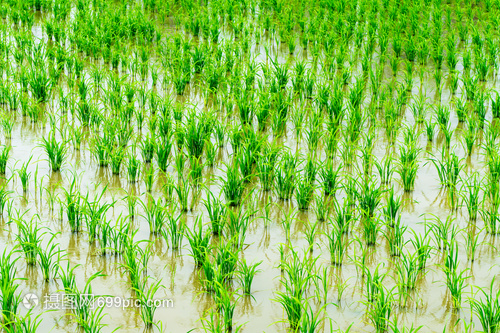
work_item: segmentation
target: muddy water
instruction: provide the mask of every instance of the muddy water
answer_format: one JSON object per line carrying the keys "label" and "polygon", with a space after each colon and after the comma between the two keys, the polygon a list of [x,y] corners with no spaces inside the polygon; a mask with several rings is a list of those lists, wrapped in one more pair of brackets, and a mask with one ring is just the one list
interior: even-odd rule
{"label": "muddy water", "polygon": [[[58,199],[63,200],[63,188],[67,188],[74,174],[78,175],[81,194],[97,195],[107,186],[103,202],[116,202],[107,214],[107,219],[113,222],[128,214],[125,193],[135,192],[144,202],[148,196],[143,180],[131,185],[126,178],[112,175],[110,169],[98,167],[89,150],[89,143],[84,140],[80,152],[69,148],[69,156],[61,173],[51,173],[44,151],[39,147],[40,138],[48,134],[49,124],[33,123],[17,114],[12,139],[2,138],[3,143],[11,144],[13,148],[8,166],[6,187],[12,192],[12,217],[17,217],[17,209],[27,221],[38,214],[41,225],[58,234],[56,240],[66,252],[71,266],[80,265],[75,269],[77,285],[81,290],[90,276],[100,271],[103,275],[92,282],[92,293],[127,298],[132,296],[127,275],[121,265],[121,258],[112,254],[101,255],[97,244],[89,244],[86,233],[74,234],[70,232],[65,214],[61,217],[62,204],[56,199],[52,211],[45,188],[53,188]],[[276,291],[281,289],[279,264],[280,260],[279,245],[287,242],[281,222],[284,214],[296,208],[295,198],[290,202],[282,202],[273,194],[262,194],[256,181],[257,189],[250,201],[260,210],[253,218],[248,231],[242,256],[249,263],[263,262],[259,267],[262,271],[255,276],[251,296],[238,299],[234,321],[245,332],[284,332],[286,328],[283,309],[274,299]],[[155,279],[161,279],[164,287],[154,297],[172,299],[175,306],[157,309],[155,319],[162,321],[166,332],[185,332],[202,326],[200,319],[213,304],[211,297],[203,292],[199,279],[199,273],[190,254],[188,241],[184,239],[180,251],[172,251],[161,238],[151,236],[142,210],[139,205],[133,225],[138,231],[134,240],[151,240],[148,274]],[[325,236],[320,233],[328,229],[327,223],[319,222],[313,252],[304,254],[308,246],[304,236],[305,222],[316,223],[316,216],[312,210],[297,213],[297,220],[292,225],[290,244],[302,256],[318,256],[317,267],[327,267],[332,280],[319,331],[345,330],[352,324],[352,332],[374,331],[365,315],[364,284],[355,263],[362,249],[353,242],[349,248],[344,265],[340,268],[331,266]],[[458,320],[473,321],[477,330],[481,326],[472,316],[466,297],[473,296],[470,288],[466,288],[462,303],[463,309],[458,313],[452,312],[449,292],[445,285],[445,276],[440,267],[444,264],[442,252],[433,249],[426,273],[421,279],[407,308],[394,307],[394,315],[402,325],[424,326],[423,331],[461,331],[463,326]],[[435,143],[428,144],[424,134],[420,134],[420,164],[414,191],[405,195],[402,221],[408,228],[404,239],[410,240],[410,229],[418,233],[425,232],[427,222],[434,216],[445,220],[449,213],[446,192],[440,185],[435,167],[425,159],[432,154],[439,156],[443,142],[442,134],[437,133]],[[496,239],[481,231],[479,238],[481,242],[473,264],[466,259],[464,233],[458,235],[460,268],[470,268],[470,285],[488,288],[492,278],[500,274]],[[45,283],[38,268],[28,267],[22,259],[17,261],[18,275],[26,280],[20,281],[22,296],[31,291],[42,299],[60,291],[63,285],[59,279]],[[135,332],[144,330],[138,310],[132,308],[106,307],[103,323],[108,325],[103,331]],[[380,233],[377,246],[369,249],[367,261],[371,270],[380,265],[382,271],[389,272],[383,283],[390,288],[396,285],[394,268],[383,237]],[[77,330],[69,311],[58,310],[43,313],[39,332],[65,332]],[[310,54],[299,49],[294,56],[289,56],[285,43],[277,46],[264,35],[261,44],[251,46],[258,63],[266,62],[264,46],[271,46],[272,53],[278,50],[279,60],[293,63],[296,58],[309,60]],[[227,143],[220,151],[214,168],[205,168],[204,179],[213,179],[208,187],[217,196],[220,191],[220,184],[216,178],[224,175],[225,169],[223,162],[228,162],[233,154],[231,145]],[[11,250],[16,244],[17,227],[10,223],[6,211],[1,223],[0,246]],[[377,125],[377,139],[373,153],[376,159],[382,159],[387,153],[399,149],[386,140],[384,130]],[[304,139],[297,142],[291,121],[281,142],[293,151],[298,149],[305,154],[307,147]],[[28,169],[32,174],[27,194],[22,193],[20,180],[15,172],[31,155],[33,159]],[[467,171],[477,170],[481,175],[485,175],[484,156],[476,145],[472,155],[467,161]],[[179,101],[194,102],[200,110],[204,104],[204,97],[199,89],[189,85],[183,97],[176,97]],[[188,227],[192,227],[197,216],[203,216],[204,223],[209,223],[204,206],[200,202],[184,216]],[[423,84],[431,101],[436,101],[435,86],[432,76],[433,68],[429,65]],[[458,128],[453,135],[451,145],[458,156],[465,158]],[[467,226],[467,214],[464,207],[457,211],[454,223],[461,229]],[[156,198],[162,197],[162,177],[158,176],[151,195]],[[271,221],[267,224],[262,218],[265,202],[273,202],[271,209]],[[403,122],[410,125],[415,124],[410,110],[406,108]],[[440,99],[444,103],[449,103],[452,97],[445,87]],[[395,173],[392,185],[398,194],[403,195]],[[322,304],[311,296],[310,303],[314,309],[319,309]],[[70,124],[74,121],[70,115],[62,117],[60,123]],[[452,111],[451,128],[461,127]],[[36,25],[32,32],[38,37],[44,37],[40,27]],[[353,70],[353,79],[360,75],[361,68],[358,63]],[[417,94],[420,83],[416,77],[411,93]],[[173,156],[168,172],[176,178]],[[389,79],[393,76],[388,64],[384,76]],[[496,85],[496,75],[486,83],[492,87]],[[357,223],[353,235],[362,236]],[[40,304],[32,310],[37,314],[43,310]],[[326,155],[320,145],[320,161]],[[27,312],[21,303],[19,308],[22,314]],[[483,227],[483,221],[477,220],[478,229]],[[346,195],[339,191],[338,199]],[[339,288],[344,290],[339,300]],[[464,88],[459,84],[458,95]],[[266,133],[271,139],[272,135],[269,129]],[[51,104],[57,107],[57,98]],[[315,295],[311,288],[309,296]],[[220,120],[226,116],[221,112]]]}

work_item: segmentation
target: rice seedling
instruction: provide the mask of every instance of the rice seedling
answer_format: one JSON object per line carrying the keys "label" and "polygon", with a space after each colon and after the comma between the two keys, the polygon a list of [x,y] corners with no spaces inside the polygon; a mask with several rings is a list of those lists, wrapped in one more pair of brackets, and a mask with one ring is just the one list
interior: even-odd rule
{"label": "rice seedling", "polygon": [[144,288],[133,289],[135,292],[140,303],[140,314],[146,328],[152,327],[154,323],[154,315],[157,309],[153,301],[156,294],[163,287],[161,284],[161,280],[157,280],[156,282],[150,284],[149,287],[144,286]]}
{"label": "rice seedling", "polygon": [[469,302],[471,305],[472,310],[478,318],[484,331],[489,333],[493,333],[498,332],[500,324],[500,291],[494,292],[494,283],[495,279],[493,278],[489,288],[491,289],[488,294],[483,288],[479,288],[478,292],[481,291],[483,298],[479,299],[478,297],[470,298]]}
{"label": "rice seedling", "polygon": [[4,146],[0,154],[0,174],[1,174],[5,175],[6,171],[7,164],[9,156],[10,150],[11,150],[11,146]]}
{"label": "rice seedling", "polygon": [[42,228],[39,227],[35,219],[31,219],[30,222],[25,222],[21,215],[16,221],[18,229],[17,239],[22,250],[24,254],[27,265],[35,265],[37,261],[39,245],[45,232],[41,232]]}
{"label": "rice seedling", "polygon": [[31,162],[32,157],[31,155],[27,162],[23,164],[21,168],[17,170],[19,177],[20,178],[23,190],[23,192],[26,192],[27,191],[29,179],[32,173],[27,171],[30,162]]}
{"label": "rice seedling", "polygon": [[55,278],[58,274],[59,267],[59,263],[64,256],[58,244],[54,243],[54,239],[58,234],[56,233],[51,236],[48,242],[46,249],[37,244],[37,250],[39,267],[41,268],[43,277],[47,283],[51,278]]}
{"label": "rice seedling", "polygon": [[187,228],[186,236],[190,244],[191,248],[192,255],[195,261],[196,267],[201,267],[206,260],[210,249],[209,243],[210,239],[210,233],[207,232],[203,233],[202,223],[201,218],[197,218],[192,230]]}
{"label": "rice seedling", "polygon": [[252,265],[248,265],[246,261],[246,260],[243,259],[240,263],[240,268],[237,272],[239,281],[242,286],[244,295],[250,295],[251,293],[251,289],[252,283],[256,274],[262,270],[256,268],[263,263],[261,261]]}
{"label": "rice seedling", "polygon": [[67,152],[66,143],[63,141],[57,141],[55,136],[55,132],[50,133],[48,138],[43,137],[42,140],[41,146],[45,151],[47,155],[50,167],[51,167],[52,171],[56,172],[60,170],[66,158]]}
{"label": "rice seedling", "polygon": [[222,190],[225,196],[227,204],[230,206],[236,206],[240,205],[245,189],[245,178],[241,174],[241,173],[236,165],[228,166],[227,165],[226,178],[221,180],[223,183]]}

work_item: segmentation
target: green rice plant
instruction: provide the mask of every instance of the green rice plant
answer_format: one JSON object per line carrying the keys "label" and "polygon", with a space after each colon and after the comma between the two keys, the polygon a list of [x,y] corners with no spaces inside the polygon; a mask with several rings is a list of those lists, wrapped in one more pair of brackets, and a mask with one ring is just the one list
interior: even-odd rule
{"label": "green rice plant", "polygon": [[454,219],[451,215],[446,218],[446,221],[443,222],[443,220],[436,217],[435,219],[435,223],[431,223],[429,227],[434,236],[434,239],[439,250],[443,250],[448,248],[451,243],[453,237],[449,236],[457,231],[453,227],[452,229],[452,224]]}
{"label": "green rice plant", "polygon": [[461,305],[463,289],[466,287],[465,281],[471,277],[464,275],[467,273],[468,269],[463,270],[459,272],[457,265],[458,265],[456,256],[458,250],[455,243],[455,246],[450,246],[448,255],[443,270],[446,276],[446,285],[450,293],[452,300],[452,305],[453,309],[460,309]]}
{"label": "green rice plant", "polygon": [[491,106],[492,114],[493,118],[500,118],[500,94],[499,96],[498,92],[494,91],[495,95],[494,94],[495,98],[493,98],[493,94],[491,94]]}
{"label": "green rice plant", "polygon": [[226,209],[219,198],[216,198],[214,194],[211,191],[207,190],[206,200],[204,201],[204,205],[207,211],[210,220],[212,233],[215,235],[220,235],[224,227],[224,218]]}
{"label": "green rice plant", "polygon": [[[173,216],[173,212],[169,212],[167,215],[167,219],[168,223],[162,230],[161,228],[161,233],[167,243],[171,246],[173,250],[177,251],[181,248],[182,240],[185,234],[186,226],[185,221],[180,219],[182,213],[175,217]],[[170,243],[168,242],[168,238],[170,238]]]}
{"label": "green rice plant", "polygon": [[439,160],[434,157],[428,158],[436,167],[441,184],[449,188],[454,188],[458,181],[460,172],[464,167],[463,163],[463,159],[458,158],[456,154],[452,152],[447,155],[443,149],[441,160]]}
{"label": "green rice plant", "polygon": [[133,153],[128,155],[126,169],[127,167],[127,171],[129,182],[134,183],[136,182],[139,174],[140,162],[140,161]]}
{"label": "green rice plant", "polygon": [[74,271],[74,270],[81,265],[78,264],[74,266],[70,269],[70,263],[68,259],[66,269],[64,269],[58,262],[58,266],[57,273],[58,274],[60,279],[63,286],[63,290],[68,296],[68,294],[72,294],[73,291],[76,287],[76,277]]}
{"label": "green rice plant", "polygon": [[212,123],[213,122],[212,117],[208,114],[203,114],[198,116],[193,112],[191,112],[187,119],[186,126],[185,143],[189,154],[197,158],[198,158],[202,155],[206,140],[208,139],[212,131],[213,126]]}
{"label": "green rice plant", "polygon": [[325,232],[325,236],[327,237],[328,241],[328,246],[330,254],[331,260],[332,265],[342,266],[350,241],[346,234],[346,230],[348,227],[348,225],[341,226],[337,224],[330,222],[331,230],[330,232]]}
{"label": "green rice plant", "polygon": [[289,153],[285,153],[282,157],[275,171],[275,189],[279,198],[285,200],[289,200],[291,197],[295,189],[295,177],[296,158]]}
{"label": "green rice plant", "polygon": [[389,245],[389,252],[391,256],[400,256],[404,245],[404,234],[408,227],[402,225],[401,220],[401,216],[399,215],[393,220],[392,225],[388,223],[386,232],[384,235]]}
{"label": "green rice plant", "polygon": [[458,99],[458,97],[455,101],[455,107],[457,115],[459,122],[464,122],[469,118],[468,115],[467,100],[465,99]]}
{"label": "green rice plant", "polygon": [[375,165],[379,174],[380,178],[381,185],[387,185],[391,181],[394,170],[393,165],[392,167],[393,156],[391,155],[387,155],[381,160],[383,161],[375,161]]}
{"label": "green rice plant", "polygon": [[339,173],[341,169],[341,164],[335,170],[332,162],[329,158],[324,164],[323,162],[323,167],[319,169],[320,182],[322,185],[323,190],[325,195],[329,196],[331,195],[335,195],[336,189],[337,191],[338,183]]}
{"label": "green rice plant", "polygon": [[498,208],[493,205],[492,205],[488,208],[484,207],[484,203],[483,202],[483,207],[480,211],[480,213],[481,217],[484,222],[486,229],[487,232],[492,235],[496,235],[496,234],[500,233],[500,215],[498,212]]}
{"label": "green rice plant", "polygon": [[156,144],[155,138],[150,134],[146,136],[146,138],[140,143],[141,151],[142,155],[145,163],[150,163],[152,160],[155,152]]}
{"label": "green rice plant", "polygon": [[38,243],[36,249],[38,256],[38,262],[41,269],[44,280],[47,282],[52,278],[56,279],[55,278],[58,274],[59,267],[59,263],[64,255],[60,248],[59,243],[54,242],[54,238],[59,234],[54,232],[50,238],[45,249]]}
{"label": "green rice plant", "polygon": [[466,129],[463,133],[462,136],[463,140],[463,144],[466,149],[467,153],[467,156],[471,156],[472,150],[478,136],[478,131],[476,122],[474,119],[476,118],[471,118],[469,117],[467,121],[467,125]]}
{"label": "green rice plant", "polygon": [[[38,314],[36,317],[32,318],[32,311],[31,309],[23,316],[21,316],[11,312],[3,318],[12,318],[12,321],[5,320],[5,322],[0,323],[0,327],[7,333],[23,332],[24,333],[34,333],[38,330],[41,323],[43,319],[41,318],[42,314]],[[19,301],[21,300],[19,297]]]}
{"label": "green rice plant", "polygon": [[165,222],[167,218],[167,214],[164,207],[161,204],[161,199],[156,200],[152,197],[149,197],[147,203],[140,201],[140,203],[144,211],[145,215],[141,216],[146,220],[148,224],[150,229],[150,233],[156,235],[160,234],[164,226]]}
{"label": "green rice plant", "polygon": [[237,298],[234,297],[236,292],[228,290],[226,286],[216,281],[214,285],[215,287],[215,299],[216,307],[218,308],[222,318],[222,324],[226,332],[232,332],[234,323],[233,324],[233,319],[235,311]]}
{"label": "green rice plant", "polygon": [[5,175],[6,171],[7,163],[9,157],[10,149],[11,151],[11,146],[4,146],[1,152],[0,153],[0,174],[1,174]]}
{"label": "green rice plant", "polygon": [[435,108],[435,113],[436,119],[440,128],[447,128],[449,124],[450,119],[450,115],[451,113],[449,107],[441,104],[438,104]]}
{"label": "green rice plant", "polygon": [[398,285],[400,301],[401,306],[406,307],[410,291],[415,290],[417,283],[419,275],[418,262],[418,253],[413,253],[413,254],[408,251],[406,252],[402,249],[400,249],[400,254],[399,258],[395,263],[395,269],[397,273],[398,279]]}
{"label": "green rice plant", "polygon": [[121,147],[116,147],[111,150],[110,156],[110,160],[112,172],[112,174],[117,175],[121,174],[120,173],[120,169],[123,161],[125,157],[125,149]]}
{"label": "green rice plant", "polygon": [[70,184],[69,190],[64,189],[66,211],[68,222],[73,233],[77,233],[81,231],[82,219],[83,219],[82,214],[83,207],[82,202],[82,197],[80,193],[76,188],[76,177],[74,177]]}
{"label": "green rice plant", "polygon": [[14,193],[11,191],[6,189],[6,185],[5,184],[1,186],[0,187],[0,216],[3,216],[4,211],[7,204],[10,200],[9,198],[9,194]]}
{"label": "green rice plant", "polygon": [[238,169],[237,165],[233,164],[232,166],[227,166],[226,177],[225,179],[222,179],[223,184],[222,186],[222,190],[225,196],[227,205],[232,206],[236,206],[240,205],[245,189],[245,180]]}
{"label": "green rice plant", "polygon": [[15,220],[18,228],[18,233],[16,236],[18,242],[24,254],[26,261],[27,265],[35,265],[37,261],[39,245],[45,232],[41,232],[42,228],[39,227],[37,222],[35,222],[35,218],[31,219],[30,222],[26,222],[22,217],[17,217],[19,218]]}
{"label": "green rice plant", "polygon": [[143,178],[146,188],[147,192],[151,193],[153,186],[154,178],[155,174],[155,170],[153,165],[151,164],[144,166],[143,174]]}
{"label": "green rice plant", "polygon": [[66,158],[67,152],[66,141],[57,141],[55,137],[55,131],[51,131],[48,138],[43,137],[42,140],[41,146],[45,151],[48,157],[49,164],[53,172],[61,171],[60,170]]}
{"label": "green rice plant", "polygon": [[478,173],[474,173],[467,179],[463,183],[462,190],[461,188],[460,194],[462,198],[466,205],[470,221],[476,221],[478,213],[479,207],[480,187],[481,189],[480,183],[478,179]]}
{"label": "green rice plant", "polygon": [[388,193],[386,199],[387,205],[383,208],[383,212],[386,220],[387,225],[391,227],[395,225],[397,221],[398,214],[401,208],[401,197],[395,198],[394,189],[392,188],[386,193]]}
{"label": "green rice plant", "polygon": [[[481,298],[476,296],[468,300],[474,313],[478,318],[484,332],[491,333],[497,333],[500,328],[500,290],[494,288],[494,283],[495,279],[493,278],[490,286],[490,290],[488,294],[483,288],[478,288],[481,292],[483,297]],[[494,290],[497,290],[496,294],[494,294]]]}
{"label": "green rice plant", "polygon": [[262,270],[256,268],[263,263],[261,261],[252,265],[248,265],[245,259],[242,259],[240,263],[240,269],[237,271],[238,275],[238,279],[243,289],[243,293],[246,295],[251,295],[251,286],[253,281],[256,274]]}
{"label": "green rice plant", "polygon": [[248,211],[243,212],[241,208],[236,210],[230,209],[226,209],[226,217],[225,226],[227,229],[226,236],[232,239],[233,243],[236,248],[241,248],[243,247],[250,221],[250,216],[254,212]]}
{"label": "green rice plant", "polygon": [[314,208],[317,220],[320,221],[324,221],[329,217],[330,211],[331,210],[330,203],[326,197],[325,199],[325,194],[323,193],[318,194],[314,195],[315,208],[314,206]]}
{"label": "green rice plant", "polygon": [[273,147],[268,146],[264,146],[256,162],[257,175],[260,181],[263,191],[271,191],[275,176],[275,172],[274,172],[276,165],[278,154],[278,149]]}
{"label": "green rice plant", "polygon": [[186,212],[188,209],[188,200],[190,189],[189,182],[187,181],[183,178],[179,178],[177,185],[177,186],[174,187],[174,191],[176,192],[180,206],[180,208],[182,212]]}
{"label": "green rice plant", "polygon": [[192,230],[187,228],[186,236],[190,244],[191,248],[191,254],[195,260],[195,264],[197,267],[201,267],[207,259],[210,248],[209,244],[211,235],[207,232],[203,233],[202,222],[201,217],[198,217],[196,220]]}
{"label": "green rice plant", "polygon": [[27,73],[27,78],[29,85],[30,90],[35,100],[42,102],[46,102],[49,98],[52,86],[52,79],[49,74],[46,67],[45,66],[41,67],[33,68]]}
{"label": "green rice plant", "polygon": [[470,224],[468,227],[463,230],[464,234],[465,246],[467,255],[467,259],[471,261],[472,262],[474,262],[477,249],[480,244],[478,241],[480,232],[476,231],[476,228],[474,224]]}
{"label": "green rice plant", "polygon": [[370,321],[375,328],[376,333],[381,333],[386,332],[389,325],[390,319],[392,312],[392,305],[394,298],[393,291],[384,286],[381,282],[378,282],[377,290],[378,290],[374,299],[371,303],[372,307],[367,307],[367,315]]}
{"label": "green rice plant", "polygon": [[6,248],[4,251],[0,260],[0,275],[2,278],[0,282],[0,292],[2,296],[0,299],[2,320],[1,327],[7,323],[15,321],[18,311],[18,307],[22,300],[21,294],[16,292],[20,285],[15,282],[20,279],[16,275],[17,270],[15,266],[17,259],[12,259],[11,256],[14,252],[13,250],[7,254]]}
{"label": "green rice plant", "polygon": [[161,280],[157,280],[157,281],[150,284],[149,287],[144,286],[144,288],[133,288],[134,292],[135,292],[140,303],[140,311],[141,319],[143,320],[145,327],[149,328],[153,326],[154,322],[154,315],[157,309],[153,301],[155,296],[161,288],[165,288],[161,284]]}
{"label": "green rice plant", "polygon": [[234,239],[228,239],[227,241],[219,244],[216,254],[215,259],[223,282],[228,282],[232,280],[234,275],[237,270],[237,266],[238,260],[239,248],[235,245],[238,240]]}
{"label": "green rice plant", "polygon": [[26,192],[27,190],[29,179],[32,173],[27,171],[30,162],[33,156],[30,156],[30,157],[27,162],[23,164],[21,168],[17,170],[19,177],[20,178],[23,190],[23,192]]}
{"label": "green rice plant", "polygon": [[297,203],[300,210],[307,210],[313,198],[314,185],[312,183],[305,175],[300,178],[295,179],[295,189]]}
{"label": "green rice plant", "polygon": [[426,267],[426,263],[428,258],[430,257],[430,253],[432,249],[428,235],[429,235],[430,229],[426,229],[424,233],[416,233],[413,229],[409,230],[412,232],[414,237],[409,240],[418,254],[418,268],[420,272],[424,271]]}

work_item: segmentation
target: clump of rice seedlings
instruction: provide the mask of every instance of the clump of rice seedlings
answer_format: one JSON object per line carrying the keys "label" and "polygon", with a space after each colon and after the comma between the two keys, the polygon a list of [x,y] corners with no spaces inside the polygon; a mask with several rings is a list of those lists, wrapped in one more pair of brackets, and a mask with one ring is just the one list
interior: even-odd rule
{"label": "clump of rice seedlings", "polygon": [[133,153],[129,155],[127,159],[127,166],[126,164],[129,182],[134,183],[136,182],[139,174],[140,163],[141,163],[139,159]]}
{"label": "clump of rice seedlings", "polygon": [[452,228],[452,224],[454,219],[450,214],[443,223],[443,219],[436,218],[434,223],[431,222],[430,226],[430,230],[434,236],[434,240],[439,250],[443,250],[447,249],[451,243],[451,241],[454,237],[456,233],[456,230],[454,226]]}
{"label": "clump of rice seedlings", "polygon": [[224,194],[226,199],[227,205],[232,206],[236,206],[240,205],[243,195],[245,188],[245,178],[241,174],[236,164],[231,165],[233,166],[227,166],[226,177],[223,181],[222,190]]}
{"label": "clump of rice seedlings", "polygon": [[20,178],[23,190],[23,192],[26,192],[27,191],[29,179],[31,175],[31,172],[28,172],[27,169],[32,158],[32,156],[30,156],[29,160],[25,163],[23,164],[21,168],[17,170],[19,177]]}
{"label": "clump of rice seedlings", "polygon": [[[172,211],[167,214],[167,224],[161,229],[161,233],[163,236],[167,244],[175,251],[179,250],[181,247],[182,240],[185,234],[186,225],[184,219],[181,220],[181,213],[175,218]],[[167,240],[170,239],[170,242]]]}
{"label": "clump of rice seedlings", "polygon": [[396,171],[400,176],[403,189],[407,192],[413,190],[417,174],[419,164],[418,163],[418,157],[420,150],[415,139],[408,139],[404,144],[399,146],[399,162],[398,167]]}
{"label": "clump of rice seedlings", "polygon": [[344,259],[349,243],[349,239],[346,233],[347,225],[341,226],[330,221],[331,228],[330,232],[324,232],[328,240],[328,246],[330,254],[331,260],[332,265],[341,266],[343,263]]}
{"label": "clump of rice seedlings", "polygon": [[66,158],[67,153],[67,149],[64,141],[57,141],[55,136],[55,132],[50,132],[48,138],[43,137],[41,145],[47,155],[50,167],[55,172],[60,171],[61,167],[64,162]]}
{"label": "clump of rice seedlings", "polygon": [[452,305],[453,309],[460,309],[461,305],[462,298],[462,294],[463,290],[466,286],[465,281],[470,277],[465,275],[467,273],[467,269],[460,271],[458,269],[458,248],[456,242],[449,247],[447,256],[445,260],[445,264],[443,270],[446,276],[446,285],[450,293],[452,300]]}
{"label": "clump of rice seedlings", "polygon": [[37,246],[38,260],[39,266],[41,269],[44,280],[47,282],[52,278],[55,278],[58,274],[59,267],[59,263],[64,256],[60,248],[59,243],[54,242],[54,238],[59,234],[55,233],[50,238],[45,249],[38,244]]}
{"label": "clump of rice seedlings", "polygon": [[6,185],[4,185],[0,187],[0,216],[3,216],[4,211],[7,204],[9,200],[9,194],[13,192],[11,191],[6,189]]}
{"label": "clump of rice seedlings", "polygon": [[76,188],[76,178],[73,179],[70,185],[69,190],[64,189],[64,194],[66,201],[65,203],[68,222],[73,233],[77,233],[81,231],[82,221],[82,197],[80,193]]}
{"label": "clump of rice seedlings", "polygon": [[441,156],[441,160],[434,158],[429,159],[436,167],[441,184],[449,188],[454,188],[459,180],[459,173],[464,167],[463,163],[463,159],[460,159],[454,152],[446,153],[443,151]]}
{"label": "clump of rice seedlings", "polygon": [[151,283],[148,288],[145,284],[139,288],[135,288],[133,289],[140,303],[140,314],[146,328],[151,328],[155,322],[154,321],[154,315],[156,311],[157,307],[152,301],[157,293],[160,289],[164,288],[161,284],[161,280],[157,280],[155,283]]}
{"label": "clump of rice seedlings", "polygon": [[211,236],[209,232],[203,232],[201,216],[196,219],[196,220],[192,230],[187,228],[186,236],[188,240],[191,247],[191,254],[194,259],[196,267],[201,267],[207,259],[210,248],[209,244]]}
{"label": "clump of rice seedlings", "polygon": [[326,198],[324,193],[319,193],[321,194],[315,194],[314,196],[314,200],[315,204],[314,209],[316,216],[317,220],[321,222],[326,220],[329,216],[331,207],[330,205],[330,201]]}
{"label": "clump of rice seedlings", "polygon": [[277,169],[275,173],[275,189],[279,198],[285,200],[289,200],[291,197],[295,189],[295,185],[296,159],[289,153],[285,153],[281,158],[280,162],[277,166]]}
{"label": "clump of rice seedlings", "polygon": [[314,186],[310,180],[305,176],[297,177],[295,181],[295,189],[297,203],[300,210],[307,210],[311,201],[312,201],[313,197]]}
{"label": "clump of rice seedlings", "polygon": [[42,228],[39,227],[35,219],[31,219],[30,222],[26,222],[21,216],[16,221],[18,229],[18,233],[16,237],[23,252],[25,257],[26,263],[29,265],[35,265],[37,261],[39,245],[45,232],[41,232]]}
{"label": "clump of rice seedlings", "polygon": [[264,191],[270,191],[273,185],[275,176],[275,169],[278,156],[278,150],[277,148],[266,145],[261,151],[259,156],[256,161],[257,175],[260,181],[261,186]]}
{"label": "clump of rice seedlings", "polygon": [[12,256],[16,251],[8,251],[5,248],[0,260],[0,274],[2,278],[0,285],[0,292],[2,296],[0,300],[1,308],[2,308],[1,313],[3,319],[2,328],[5,323],[15,322],[18,311],[18,307],[22,300],[20,293],[16,293],[16,292],[20,285],[15,282],[21,278],[16,277],[17,270],[15,264],[19,257],[13,259]]}
{"label": "clump of rice seedlings", "polygon": [[430,229],[426,229],[425,233],[419,234],[412,230],[414,237],[410,239],[410,243],[411,242],[418,255],[417,260],[418,258],[418,268],[420,272],[424,271],[426,267],[427,259],[430,257],[430,253],[432,249],[430,245],[430,240],[428,236]]}
{"label": "clump of rice seedlings", "polygon": [[153,165],[151,164],[144,166],[143,176],[143,180],[145,184],[147,192],[151,193],[153,186],[154,178],[155,174],[155,170]]}
{"label": "clump of rice seedlings", "polygon": [[11,146],[3,146],[3,148],[0,153],[0,174],[1,174],[5,175],[6,171],[7,164],[9,156],[10,150],[11,150]]}
{"label": "clump of rice seedlings", "polygon": [[418,252],[410,253],[409,251],[405,252],[401,247],[399,258],[395,261],[395,265],[398,278],[398,285],[400,301],[401,306],[406,307],[410,292],[415,290],[417,282],[419,276],[418,261]]}
{"label": "clump of rice seedlings", "polygon": [[469,302],[471,305],[472,310],[478,318],[484,332],[491,333],[497,333],[500,326],[500,290],[496,289],[497,291],[495,295],[494,290],[495,290],[494,285],[495,279],[493,278],[490,286],[490,290],[488,294],[483,288],[478,288],[482,294],[482,298],[477,297],[469,298]]}
{"label": "clump of rice seedlings", "polygon": [[261,261],[252,265],[248,265],[245,259],[240,260],[240,269],[237,271],[238,275],[238,279],[242,287],[244,295],[251,295],[251,286],[253,281],[256,274],[262,270],[256,268],[263,263]]}
{"label": "clump of rice seedlings", "polygon": [[117,175],[119,176],[122,163],[125,157],[125,149],[121,147],[117,147],[113,148],[110,154],[110,162],[111,166],[112,174]]}
{"label": "clump of rice seedlings", "polygon": [[323,165],[323,167],[319,169],[319,178],[322,185],[323,191],[326,196],[335,195],[338,185],[338,181],[339,175],[341,168],[340,164],[335,170],[332,162],[329,158]]}
{"label": "clump of rice seedlings", "polygon": [[210,220],[212,233],[215,235],[220,235],[224,227],[224,218],[226,209],[220,199],[215,197],[215,195],[210,191],[206,191],[207,197],[205,201],[204,200],[204,205],[207,211]]}
{"label": "clump of rice seedlings", "polygon": [[464,184],[462,188],[461,195],[466,205],[470,221],[476,221],[478,213],[480,201],[480,188],[481,188],[477,173],[475,173],[463,182]]}
{"label": "clump of rice seedlings", "polygon": [[177,185],[177,186],[174,187],[174,191],[175,191],[178,197],[180,208],[181,211],[184,212],[188,211],[188,200],[190,189],[189,182],[183,178],[179,178]]}
{"label": "clump of rice seedlings", "polygon": [[226,286],[217,281],[214,283],[215,289],[214,293],[216,306],[219,311],[222,321],[222,325],[224,328],[225,332],[232,332],[234,323],[233,324],[233,319],[236,306],[236,302],[239,297],[235,299],[236,292],[228,290]]}
{"label": "clump of rice seedlings", "polygon": [[391,317],[394,298],[393,291],[384,286],[381,282],[377,282],[377,291],[370,306],[367,307],[367,315],[370,321],[375,328],[376,333],[382,333],[387,331],[390,321],[390,317]]}
{"label": "clump of rice seedlings", "polygon": [[167,218],[166,214],[165,209],[161,204],[160,199],[156,200],[152,197],[149,197],[147,203],[140,201],[140,203],[143,208],[145,215],[143,215],[148,224],[150,229],[150,233],[156,235],[160,234],[163,227]]}
{"label": "clump of rice seedlings", "polygon": [[468,117],[467,119],[466,128],[462,135],[464,148],[465,147],[466,148],[467,156],[471,156],[472,150],[478,136],[478,130],[477,123],[474,117]]}

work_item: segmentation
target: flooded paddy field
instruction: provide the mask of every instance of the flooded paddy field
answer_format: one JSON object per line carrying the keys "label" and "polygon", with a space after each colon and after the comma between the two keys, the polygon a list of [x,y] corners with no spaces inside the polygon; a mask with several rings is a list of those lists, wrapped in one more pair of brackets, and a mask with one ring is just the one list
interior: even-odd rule
{"label": "flooded paddy field", "polygon": [[277,1],[227,0],[214,2],[66,0],[0,1],[0,128],[0,282],[1,330],[7,332],[435,332],[498,332],[500,328],[499,256],[500,210],[500,102],[498,88],[499,1]]}

